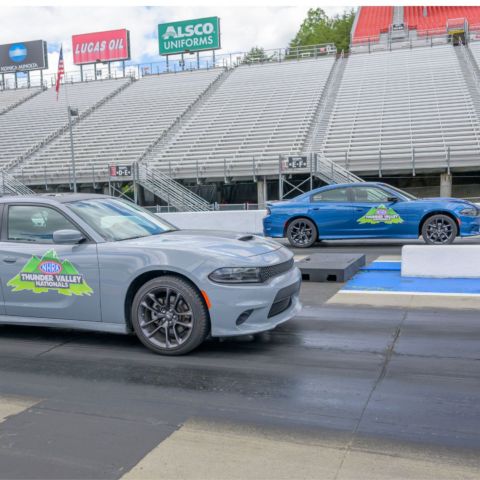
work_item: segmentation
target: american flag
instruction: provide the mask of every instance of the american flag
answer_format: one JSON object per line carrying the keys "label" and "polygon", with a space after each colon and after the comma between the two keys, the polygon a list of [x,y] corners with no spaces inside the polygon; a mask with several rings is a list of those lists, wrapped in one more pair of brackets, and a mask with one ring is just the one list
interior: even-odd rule
{"label": "american flag", "polygon": [[59,89],[60,91],[61,80],[64,75],[64,71],[63,50],[63,46],[61,46],[59,58],[57,75],[56,86],[57,99],[58,101]]}

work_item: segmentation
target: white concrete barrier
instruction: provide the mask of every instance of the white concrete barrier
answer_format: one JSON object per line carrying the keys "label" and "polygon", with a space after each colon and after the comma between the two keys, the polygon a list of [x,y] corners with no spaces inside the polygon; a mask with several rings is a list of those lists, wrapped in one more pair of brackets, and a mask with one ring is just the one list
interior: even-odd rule
{"label": "white concrete barrier", "polygon": [[263,234],[263,226],[262,221],[266,214],[266,210],[247,210],[243,211],[225,211],[203,212],[188,212],[160,213],[159,216],[181,229],[221,230],[259,234]]}
{"label": "white concrete barrier", "polygon": [[480,245],[434,245],[430,246],[426,245],[406,245],[402,249],[401,275],[407,277],[453,278],[480,278]]}

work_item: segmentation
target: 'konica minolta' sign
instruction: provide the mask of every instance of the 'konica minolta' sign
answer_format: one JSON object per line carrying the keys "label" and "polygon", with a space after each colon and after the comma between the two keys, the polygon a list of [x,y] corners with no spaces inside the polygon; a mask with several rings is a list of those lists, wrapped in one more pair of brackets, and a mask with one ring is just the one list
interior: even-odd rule
{"label": "'konica minolta' sign", "polygon": [[24,72],[32,70],[48,69],[47,43],[41,39],[37,41],[31,41],[0,45],[0,73],[9,73]]}

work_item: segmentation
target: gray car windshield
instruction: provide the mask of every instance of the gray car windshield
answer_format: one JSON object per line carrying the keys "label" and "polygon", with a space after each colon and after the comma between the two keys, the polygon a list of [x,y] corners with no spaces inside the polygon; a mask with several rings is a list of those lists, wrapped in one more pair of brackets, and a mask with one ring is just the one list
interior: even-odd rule
{"label": "gray car windshield", "polygon": [[69,204],[71,209],[106,240],[111,241],[118,241],[161,234],[170,231],[175,230],[175,227],[144,209],[133,204],[120,200],[108,198],[109,199],[90,199],[73,202]]}

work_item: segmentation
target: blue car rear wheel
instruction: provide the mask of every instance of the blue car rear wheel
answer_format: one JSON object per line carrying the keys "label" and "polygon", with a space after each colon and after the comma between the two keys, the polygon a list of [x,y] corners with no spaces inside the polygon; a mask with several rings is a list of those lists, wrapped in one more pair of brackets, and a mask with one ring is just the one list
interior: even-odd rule
{"label": "blue car rear wheel", "polygon": [[317,241],[318,237],[318,232],[316,227],[314,223],[310,220],[306,218],[297,218],[290,222],[287,229],[287,237],[291,245],[296,248],[309,248]]}

